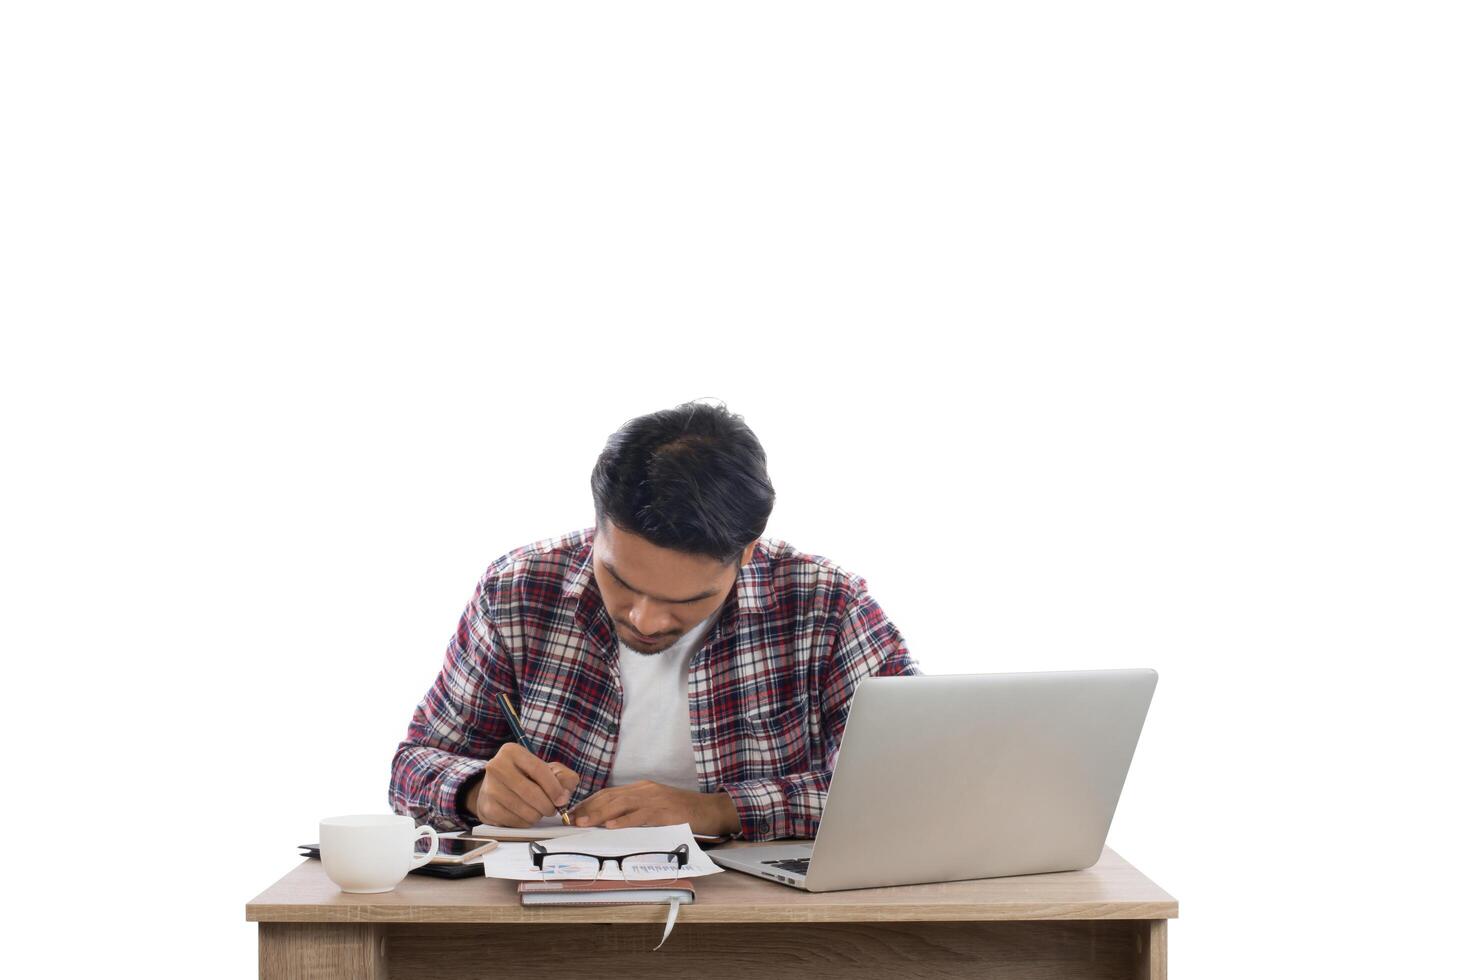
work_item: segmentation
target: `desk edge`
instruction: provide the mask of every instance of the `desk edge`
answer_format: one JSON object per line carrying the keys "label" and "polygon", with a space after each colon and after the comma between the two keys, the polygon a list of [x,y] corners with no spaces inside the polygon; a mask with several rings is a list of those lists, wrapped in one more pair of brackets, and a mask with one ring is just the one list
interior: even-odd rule
{"label": "desk edge", "polygon": [[[899,906],[844,905],[688,905],[679,913],[681,922],[766,923],[949,921],[1148,920],[1178,918],[1177,900],[1124,903],[997,903],[978,907],[940,904],[918,904]],[[588,922],[621,923],[662,922],[667,913],[661,905],[573,907],[502,905],[366,906],[338,906],[307,904],[250,904],[246,905],[246,921],[261,923],[283,922],[452,924],[457,923],[543,923]]]}

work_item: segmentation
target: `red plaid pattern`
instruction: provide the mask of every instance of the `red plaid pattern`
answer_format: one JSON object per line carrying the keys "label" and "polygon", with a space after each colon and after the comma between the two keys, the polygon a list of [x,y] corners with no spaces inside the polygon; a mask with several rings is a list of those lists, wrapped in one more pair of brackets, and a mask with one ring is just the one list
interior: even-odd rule
{"label": "red plaid pattern", "polygon": [[[866,590],[866,582],[821,557],[799,553],[783,541],[761,539],[689,669],[691,738],[702,792],[728,791],[740,816],[742,836],[756,840],[815,836],[852,695],[863,676],[919,673],[901,636]],[[474,823],[458,804],[459,789],[511,736],[492,699],[499,690],[510,694],[538,756],[567,765],[582,776],[573,804],[605,787],[611,772],[622,708],[616,635],[592,575],[592,528],[517,548],[494,562],[481,579],[449,646],[442,671],[418,707],[393,760],[390,794],[392,809],[446,830]]]}

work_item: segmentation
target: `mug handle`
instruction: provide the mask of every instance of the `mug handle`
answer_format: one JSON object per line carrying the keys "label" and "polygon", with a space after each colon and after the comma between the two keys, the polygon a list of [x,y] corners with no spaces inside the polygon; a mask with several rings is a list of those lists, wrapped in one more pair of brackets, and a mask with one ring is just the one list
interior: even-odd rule
{"label": "mug handle", "polygon": [[411,859],[411,867],[419,867],[427,863],[437,855],[439,847],[439,837],[436,830],[432,826],[424,825],[416,828],[414,839],[415,843],[427,833],[431,839],[431,847],[425,854],[419,855],[415,854]]}

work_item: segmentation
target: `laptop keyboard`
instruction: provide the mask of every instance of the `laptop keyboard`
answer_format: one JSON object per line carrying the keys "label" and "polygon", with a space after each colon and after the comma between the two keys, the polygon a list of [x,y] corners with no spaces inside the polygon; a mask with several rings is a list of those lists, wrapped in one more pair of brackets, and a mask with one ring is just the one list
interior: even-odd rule
{"label": "laptop keyboard", "polygon": [[796,858],[798,859],[775,860],[762,861],[763,864],[771,865],[784,871],[802,874],[807,874],[809,865],[810,858]]}

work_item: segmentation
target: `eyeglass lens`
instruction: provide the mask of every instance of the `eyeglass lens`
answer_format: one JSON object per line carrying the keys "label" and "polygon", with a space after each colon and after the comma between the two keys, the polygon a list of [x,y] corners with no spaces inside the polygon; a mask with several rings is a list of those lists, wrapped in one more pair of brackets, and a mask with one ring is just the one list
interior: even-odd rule
{"label": "eyeglass lens", "polygon": [[[614,876],[619,860],[613,858],[601,859],[589,855],[553,853],[544,854],[541,870],[543,878],[559,877],[593,879]],[[677,855],[665,852],[646,852],[622,857],[620,861],[623,876],[628,880],[661,880],[679,878],[681,870]]]}

